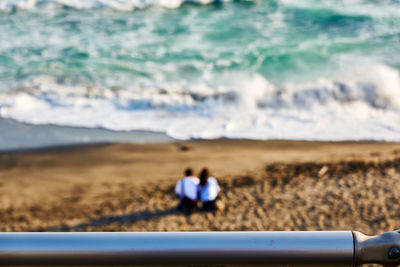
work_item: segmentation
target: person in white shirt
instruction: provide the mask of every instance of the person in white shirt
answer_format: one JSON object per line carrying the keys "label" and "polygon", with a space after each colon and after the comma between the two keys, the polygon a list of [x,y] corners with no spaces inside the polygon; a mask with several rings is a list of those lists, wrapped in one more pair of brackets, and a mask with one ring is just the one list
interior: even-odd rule
{"label": "person in white shirt", "polygon": [[202,203],[202,208],[205,210],[215,210],[216,208],[216,202],[218,195],[220,191],[220,188],[217,181],[215,177],[210,176],[209,172],[207,168],[203,168],[199,176],[200,177],[200,181],[198,185],[198,198]]}
{"label": "person in white shirt", "polygon": [[189,213],[196,207],[197,203],[197,187],[199,183],[199,179],[197,177],[193,176],[193,172],[192,169],[188,168],[184,171],[185,177],[179,180],[176,185],[175,188],[175,192],[179,199],[178,209]]}

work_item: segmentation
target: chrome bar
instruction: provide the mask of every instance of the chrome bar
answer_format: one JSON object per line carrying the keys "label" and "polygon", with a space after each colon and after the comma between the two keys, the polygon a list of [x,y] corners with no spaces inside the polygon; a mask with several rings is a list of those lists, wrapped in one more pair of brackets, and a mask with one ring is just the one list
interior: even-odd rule
{"label": "chrome bar", "polygon": [[353,233],[349,231],[312,231],[310,232],[162,232],[138,233],[0,233],[0,265],[121,265],[144,266],[274,266],[354,266],[354,246]]}

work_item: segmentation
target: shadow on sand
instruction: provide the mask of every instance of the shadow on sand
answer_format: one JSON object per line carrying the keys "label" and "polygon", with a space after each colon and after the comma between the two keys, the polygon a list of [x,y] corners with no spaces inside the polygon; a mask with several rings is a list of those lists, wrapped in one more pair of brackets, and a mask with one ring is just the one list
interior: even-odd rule
{"label": "shadow on sand", "polygon": [[90,228],[94,229],[98,227],[103,227],[108,225],[117,224],[122,225],[128,223],[134,223],[140,221],[147,220],[164,217],[171,215],[178,214],[185,214],[175,208],[170,208],[172,209],[163,210],[149,211],[147,210],[139,212],[134,212],[129,214],[113,216],[108,216],[102,217],[95,219],[90,220],[89,222],[78,224],[74,226],[66,226],[41,228],[30,231],[39,232],[54,232],[77,231],[86,231]]}

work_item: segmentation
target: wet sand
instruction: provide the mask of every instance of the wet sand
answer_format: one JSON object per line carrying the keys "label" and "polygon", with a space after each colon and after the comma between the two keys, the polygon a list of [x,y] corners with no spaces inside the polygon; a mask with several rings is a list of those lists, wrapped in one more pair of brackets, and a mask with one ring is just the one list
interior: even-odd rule
{"label": "wet sand", "polygon": [[[400,228],[400,143],[352,142],[250,141],[222,139],[211,141],[197,141],[156,144],[105,144],[62,147],[4,153],[0,153],[0,231],[161,231],[212,230],[333,230],[348,229],[357,230],[370,234]],[[189,166],[197,172],[204,166],[208,167],[221,183],[222,191],[220,198],[226,205],[226,210],[214,213],[196,212],[188,217],[174,210],[177,202],[173,192],[173,186],[182,173],[183,169]]]}

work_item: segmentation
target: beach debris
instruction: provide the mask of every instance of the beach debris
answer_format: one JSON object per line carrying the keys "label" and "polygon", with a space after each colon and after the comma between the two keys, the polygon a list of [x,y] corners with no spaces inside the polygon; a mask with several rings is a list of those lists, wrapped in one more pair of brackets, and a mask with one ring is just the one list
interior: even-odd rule
{"label": "beach debris", "polygon": [[179,148],[180,151],[185,152],[190,150],[189,146],[184,145],[180,145]]}
{"label": "beach debris", "polygon": [[216,210],[219,211],[224,211],[226,209],[226,205],[224,201],[220,200],[217,200],[216,203]]}
{"label": "beach debris", "polygon": [[323,177],[327,172],[328,171],[328,167],[325,165],[319,170],[318,175],[319,177]]}

